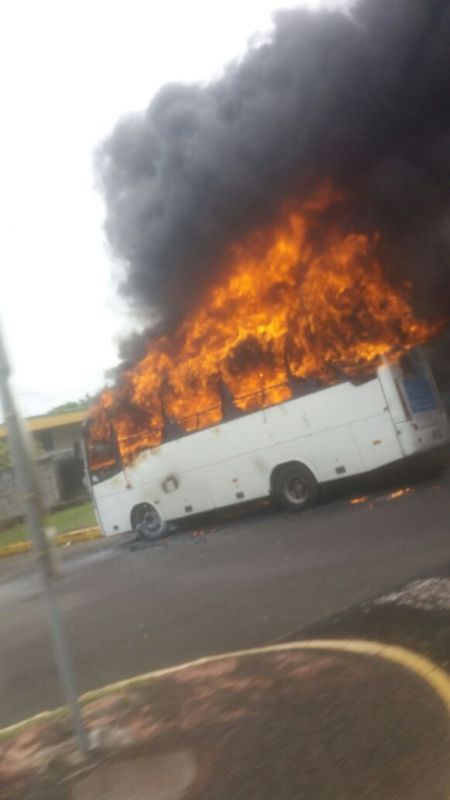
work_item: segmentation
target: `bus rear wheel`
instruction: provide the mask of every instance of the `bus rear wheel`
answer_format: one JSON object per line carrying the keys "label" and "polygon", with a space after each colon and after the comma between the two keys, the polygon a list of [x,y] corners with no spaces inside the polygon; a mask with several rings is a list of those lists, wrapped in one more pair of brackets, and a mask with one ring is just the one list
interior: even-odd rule
{"label": "bus rear wheel", "polygon": [[300,511],[314,506],[317,502],[319,495],[319,487],[316,479],[310,470],[305,466],[296,462],[292,462],[277,467],[272,478],[272,494],[280,505],[284,508],[291,511]]}
{"label": "bus rear wheel", "polygon": [[147,503],[142,503],[134,508],[131,515],[131,522],[133,530],[137,533],[140,538],[152,541],[159,539],[164,534],[165,528],[165,523],[158,510],[153,504]]}

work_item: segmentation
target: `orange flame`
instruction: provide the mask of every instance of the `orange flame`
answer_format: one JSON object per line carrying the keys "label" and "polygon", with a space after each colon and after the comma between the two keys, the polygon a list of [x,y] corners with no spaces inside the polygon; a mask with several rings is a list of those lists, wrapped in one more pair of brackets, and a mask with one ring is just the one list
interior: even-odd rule
{"label": "orange flame", "polygon": [[414,490],[410,487],[406,487],[406,488],[394,491],[388,495],[388,499],[391,500],[395,500],[406,495],[413,493]]}
{"label": "orange flame", "polygon": [[313,378],[325,384],[370,373],[383,355],[395,357],[430,338],[441,326],[416,319],[407,300],[408,287],[394,288],[387,283],[375,254],[378,237],[352,233],[345,235],[318,223],[318,217],[335,198],[323,191],[299,207],[286,207],[280,221],[268,228],[258,230],[228,248],[223,280],[207,292],[200,307],[189,315],[170,337],[157,338],[137,366],[123,375],[116,389],[104,391],[91,415],[90,439],[104,442],[114,435],[125,464],[144,448],[160,444],[165,423],[172,421],[185,431],[194,431],[219,422],[223,418],[224,395],[230,395],[237,410],[253,410],[288,400],[292,395],[292,379]]}

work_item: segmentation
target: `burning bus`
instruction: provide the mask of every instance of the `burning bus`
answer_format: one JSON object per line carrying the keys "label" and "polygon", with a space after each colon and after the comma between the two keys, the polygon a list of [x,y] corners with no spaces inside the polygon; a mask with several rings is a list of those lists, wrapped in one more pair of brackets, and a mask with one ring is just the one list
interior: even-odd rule
{"label": "burning bus", "polygon": [[132,461],[124,462],[117,439],[101,443],[86,437],[92,492],[99,523],[106,536],[134,529],[147,538],[160,536],[169,521],[271,495],[285,508],[296,511],[312,506],[317,500],[321,483],[363,473],[442,444],[448,439],[448,427],[436,388],[424,355],[418,350],[406,354],[397,362],[378,367],[375,376],[362,383],[345,382],[201,429],[202,411],[195,415],[195,430],[173,437],[166,434],[160,444],[144,448]]}
{"label": "burning bus", "polygon": [[310,233],[316,217],[332,199],[324,192],[301,206],[287,208],[275,224],[255,231],[230,247],[219,281],[206,289],[201,301],[171,333],[152,338],[143,357],[132,368],[124,369],[114,389],[105,389],[93,409],[85,431],[87,464],[98,521],[106,535],[135,529],[148,538],[161,535],[166,522],[268,496],[295,512],[315,504],[321,483],[363,473],[445,443],[448,438],[446,418],[425,355],[419,347],[442,329],[443,324],[417,318],[408,299],[409,286],[388,283],[377,257],[377,237],[323,228],[319,246]]}

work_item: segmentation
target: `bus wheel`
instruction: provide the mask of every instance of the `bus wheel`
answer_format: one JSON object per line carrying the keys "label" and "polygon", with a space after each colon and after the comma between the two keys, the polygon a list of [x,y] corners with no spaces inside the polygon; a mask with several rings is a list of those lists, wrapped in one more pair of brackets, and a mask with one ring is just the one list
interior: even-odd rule
{"label": "bus wheel", "polygon": [[142,503],[134,508],[131,515],[131,522],[133,530],[137,533],[139,537],[150,541],[155,540],[161,537],[165,530],[165,523],[156,507],[149,503]]}
{"label": "bus wheel", "polygon": [[319,487],[316,479],[310,470],[305,466],[297,462],[292,462],[280,466],[275,469],[272,478],[272,492],[279,504],[287,510],[298,511],[311,507],[316,504],[319,494]]}

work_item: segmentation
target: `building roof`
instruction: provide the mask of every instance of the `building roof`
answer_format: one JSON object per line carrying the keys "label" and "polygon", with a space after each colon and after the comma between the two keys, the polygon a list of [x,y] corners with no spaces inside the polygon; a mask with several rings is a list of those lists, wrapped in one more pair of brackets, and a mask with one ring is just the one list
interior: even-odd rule
{"label": "building roof", "polygon": [[[33,432],[49,430],[75,424],[80,424],[88,417],[88,408],[62,413],[44,415],[33,417],[26,419],[26,425],[28,429]],[[7,437],[6,429],[4,423],[0,427],[0,439]]]}

